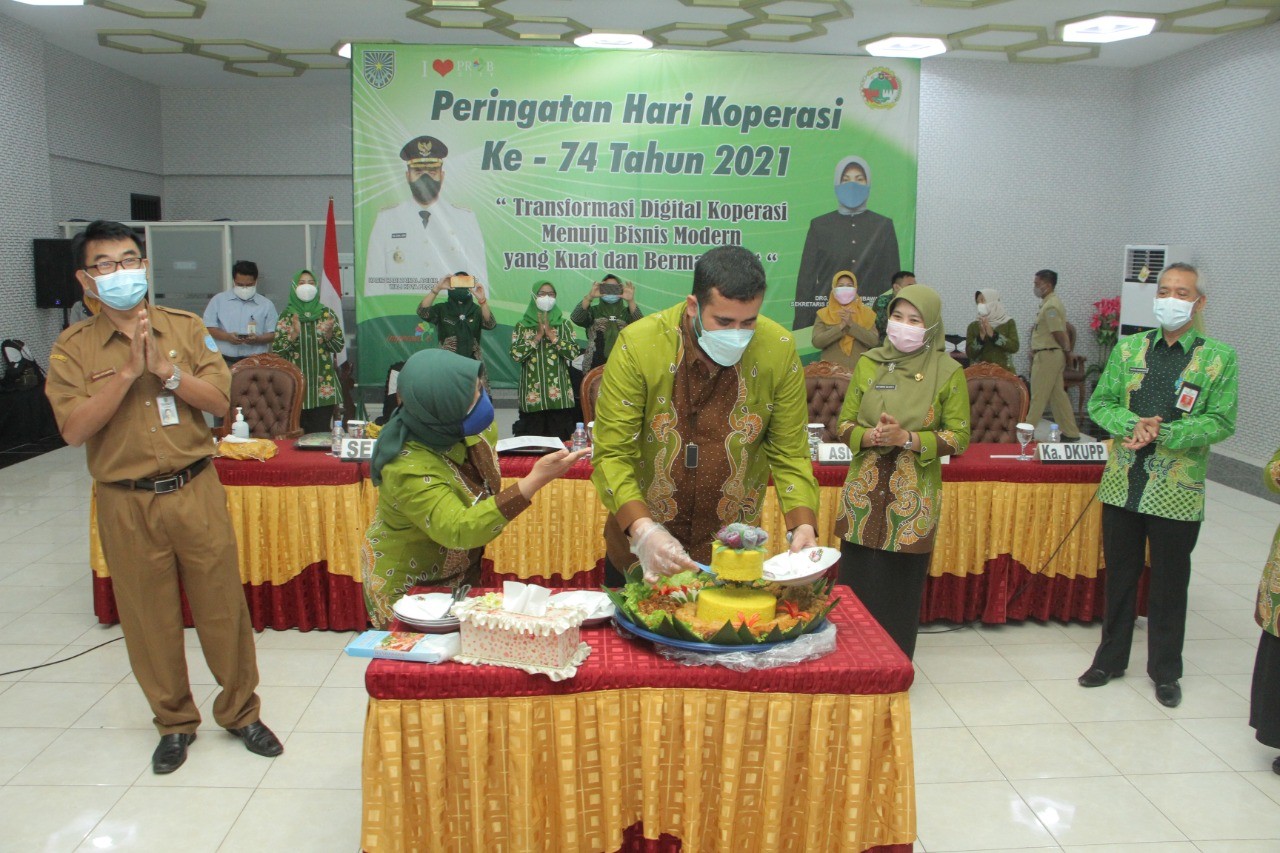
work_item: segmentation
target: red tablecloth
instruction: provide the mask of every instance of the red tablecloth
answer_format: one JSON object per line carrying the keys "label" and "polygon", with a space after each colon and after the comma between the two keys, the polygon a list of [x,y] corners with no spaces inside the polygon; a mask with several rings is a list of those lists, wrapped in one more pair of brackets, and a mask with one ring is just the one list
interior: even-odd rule
{"label": "red tablecloth", "polygon": [[611,624],[582,631],[593,650],[573,679],[559,682],[506,667],[480,667],[451,663],[434,666],[378,659],[372,660],[366,672],[366,688],[372,697],[382,699],[441,699],[564,694],[643,687],[720,689],[751,692],[796,693],[882,694],[908,691],[914,676],[913,666],[847,587],[838,586],[835,591],[840,600],[829,617],[837,627],[837,651],[827,657],[790,667],[741,673],[720,666],[698,667],[675,663],[655,653],[649,640],[624,639]]}
{"label": "red tablecloth", "polygon": [[326,452],[310,450],[300,450],[294,447],[294,441],[277,441],[277,455],[268,461],[243,460],[215,457],[214,463],[223,486],[265,486],[340,485],[358,483],[368,475],[368,464],[364,462],[343,461]]}

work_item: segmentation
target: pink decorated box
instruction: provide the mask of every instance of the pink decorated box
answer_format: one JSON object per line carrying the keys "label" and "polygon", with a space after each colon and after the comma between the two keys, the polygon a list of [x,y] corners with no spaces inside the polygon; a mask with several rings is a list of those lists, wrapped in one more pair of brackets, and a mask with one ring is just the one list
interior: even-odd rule
{"label": "pink decorated box", "polygon": [[545,674],[557,681],[576,675],[576,668],[589,654],[589,646],[580,642],[580,626],[585,616],[584,611],[574,607],[547,607],[545,615],[535,616],[502,610],[502,594],[491,593],[484,596],[470,599],[455,606],[453,612],[460,621],[461,654],[455,659],[464,663],[483,663],[515,667],[536,674]]}

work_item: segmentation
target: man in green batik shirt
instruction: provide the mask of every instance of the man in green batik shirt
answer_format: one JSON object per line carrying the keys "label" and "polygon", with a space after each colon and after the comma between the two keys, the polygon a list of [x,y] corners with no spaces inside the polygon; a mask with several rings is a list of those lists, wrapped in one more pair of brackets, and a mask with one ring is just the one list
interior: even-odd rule
{"label": "man in green batik shirt", "polygon": [[1156,698],[1166,707],[1176,707],[1181,701],[1182,654],[1191,557],[1204,513],[1206,463],[1210,446],[1234,434],[1237,408],[1237,359],[1234,349],[1203,334],[1201,318],[1206,296],[1195,267],[1175,262],[1160,274],[1155,309],[1159,329],[1121,338],[1110,358],[1088,405],[1091,418],[1115,438],[1099,490],[1106,571],[1105,584],[1106,609],[1102,637],[1092,665],[1078,680],[1083,687],[1098,687],[1123,674],[1128,664],[1136,613],[1137,587],[1150,546],[1148,673],[1156,685]]}
{"label": "man in green batik shirt", "polygon": [[880,295],[873,304],[873,309],[875,313],[875,327],[882,345],[885,341],[887,325],[889,314],[889,304],[902,288],[916,283],[914,273],[909,271],[897,271],[891,281],[891,288]]}

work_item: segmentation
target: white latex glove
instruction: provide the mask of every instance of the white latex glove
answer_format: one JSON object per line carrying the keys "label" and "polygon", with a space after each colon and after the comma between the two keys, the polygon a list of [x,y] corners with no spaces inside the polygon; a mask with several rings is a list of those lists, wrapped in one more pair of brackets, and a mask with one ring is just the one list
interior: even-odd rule
{"label": "white latex glove", "polygon": [[696,566],[683,547],[662,525],[650,519],[641,519],[632,524],[631,550],[638,558],[644,573],[645,581],[651,584],[656,583],[661,577],[668,576],[687,570],[698,570]]}

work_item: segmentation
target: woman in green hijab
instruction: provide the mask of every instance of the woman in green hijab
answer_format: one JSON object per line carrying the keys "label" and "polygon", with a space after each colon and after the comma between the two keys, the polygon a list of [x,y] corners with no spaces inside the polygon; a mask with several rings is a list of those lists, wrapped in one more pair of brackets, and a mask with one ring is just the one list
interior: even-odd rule
{"label": "woman in green hijab", "polygon": [[839,580],[849,586],[909,658],[913,656],[923,591],[941,508],[940,457],[961,453],[968,447],[970,430],[968,388],[960,366],[946,353],[940,299],[936,291],[922,284],[904,287],[891,303],[885,343],[867,352],[857,364],[839,418],[839,432],[854,454],[840,498],[835,531],[843,540]]}
{"label": "woman in green hijab", "polygon": [[306,432],[330,432],[336,407],[342,404],[342,392],[337,377],[334,354],[344,349],[344,337],[340,321],[336,314],[321,303],[315,277],[309,270],[301,270],[294,278],[288,305],[279,317],[271,350],[297,366],[303,375],[305,387],[301,425]]}
{"label": "woman in green hijab", "polygon": [[379,493],[375,516],[366,534],[363,558],[365,600],[372,624],[381,629],[393,618],[392,606],[414,586],[478,583],[482,547],[496,537],[511,519],[528,507],[534,492],[561,475],[590,451],[560,451],[541,457],[527,476],[503,490],[494,449],[493,406],[481,384],[482,363],[445,350],[422,350],[408,359],[398,377],[401,406],[382,429],[374,448],[370,473]]}
{"label": "woman in green hijab", "polygon": [[578,418],[575,392],[569,371],[570,362],[582,351],[575,338],[572,325],[563,315],[557,303],[555,286],[547,281],[539,281],[533,285],[529,306],[514,328],[510,350],[512,358],[521,368],[519,387],[520,401],[520,416],[513,426],[513,435],[533,435],[557,437],[565,441],[572,435]]}

